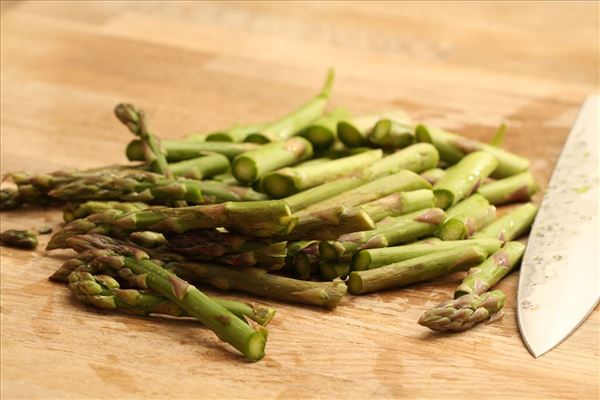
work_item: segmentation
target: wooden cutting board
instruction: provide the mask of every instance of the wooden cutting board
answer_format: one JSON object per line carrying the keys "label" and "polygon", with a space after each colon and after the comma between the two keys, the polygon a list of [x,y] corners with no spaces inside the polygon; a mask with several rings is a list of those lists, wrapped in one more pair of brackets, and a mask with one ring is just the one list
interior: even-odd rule
{"label": "wooden cutting board", "polygon": [[[544,187],[584,95],[598,91],[598,3],[318,3],[277,3],[2,2],[1,91],[2,172],[25,169],[42,172],[67,167],[88,167],[124,162],[123,148],[131,137],[112,115],[112,108],[118,101],[131,101],[147,110],[154,128],[164,138],[176,138],[186,133],[220,128],[236,122],[258,122],[283,114],[311,96],[320,85],[327,67],[334,66],[338,75],[332,103],[347,106],[357,114],[402,107],[416,119],[462,132],[470,137],[489,141],[500,122],[510,127],[505,147],[531,159],[534,174]],[[251,365],[197,323],[143,318],[94,310],[72,301],[66,288],[46,279],[70,254],[42,250],[49,236],[41,236],[41,247],[33,252],[1,248],[1,397],[6,399],[61,398],[476,398],[598,398],[600,314],[597,309],[570,339],[548,354],[534,361],[521,342],[515,321],[516,271],[498,285],[509,296],[503,320],[454,335],[432,333],[415,322],[426,309],[449,297],[460,278],[456,275],[439,282],[360,297],[347,296],[334,312],[267,301],[279,311],[270,328],[267,357]],[[1,213],[2,229],[59,227],[60,211],[35,209]],[[252,299],[234,293],[233,298]]]}

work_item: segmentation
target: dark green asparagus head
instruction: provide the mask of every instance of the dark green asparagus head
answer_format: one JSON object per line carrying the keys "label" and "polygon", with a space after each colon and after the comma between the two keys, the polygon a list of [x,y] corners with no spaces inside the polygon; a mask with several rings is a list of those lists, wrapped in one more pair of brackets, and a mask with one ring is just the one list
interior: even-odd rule
{"label": "dark green asparagus head", "polygon": [[0,236],[0,244],[4,246],[11,247],[26,249],[32,250],[36,248],[38,244],[37,236],[35,232],[23,230],[11,230],[4,231]]}

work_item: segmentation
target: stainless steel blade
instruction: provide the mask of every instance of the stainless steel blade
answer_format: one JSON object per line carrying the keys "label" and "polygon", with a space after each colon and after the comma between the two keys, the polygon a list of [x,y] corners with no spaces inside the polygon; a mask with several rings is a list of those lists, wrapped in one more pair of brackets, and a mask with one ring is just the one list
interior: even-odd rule
{"label": "stainless steel blade", "polygon": [[582,107],[563,149],[543,199],[542,204],[533,226],[521,268],[518,292],[518,322],[522,337],[529,350],[536,358],[552,349],[569,336],[585,319],[592,311],[600,298],[598,201],[599,191],[598,150],[600,111],[600,96],[588,96]]}

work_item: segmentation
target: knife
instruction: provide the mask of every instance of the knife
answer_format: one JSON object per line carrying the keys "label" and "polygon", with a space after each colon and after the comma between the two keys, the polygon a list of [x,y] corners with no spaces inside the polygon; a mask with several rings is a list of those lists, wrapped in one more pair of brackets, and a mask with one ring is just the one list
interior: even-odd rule
{"label": "knife", "polygon": [[550,181],[531,231],[521,267],[518,290],[518,324],[524,343],[535,358],[549,351],[572,334],[593,310],[600,298],[600,282],[598,240],[598,199],[599,172],[598,157],[600,109],[600,96],[594,95],[587,98],[568,137]]}

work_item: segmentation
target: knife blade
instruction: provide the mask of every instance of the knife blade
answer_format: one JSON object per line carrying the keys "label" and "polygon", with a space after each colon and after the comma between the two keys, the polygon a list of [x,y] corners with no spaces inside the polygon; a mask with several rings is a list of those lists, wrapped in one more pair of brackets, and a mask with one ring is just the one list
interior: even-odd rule
{"label": "knife blade", "polygon": [[561,153],[531,231],[521,267],[518,290],[518,324],[524,343],[535,358],[549,351],[572,334],[593,310],[600,299],[600,275],[598,245],[598,187],[599,183],[598,144],[600,113],[600,96],[594,95],[587,98],[582,107]]}

